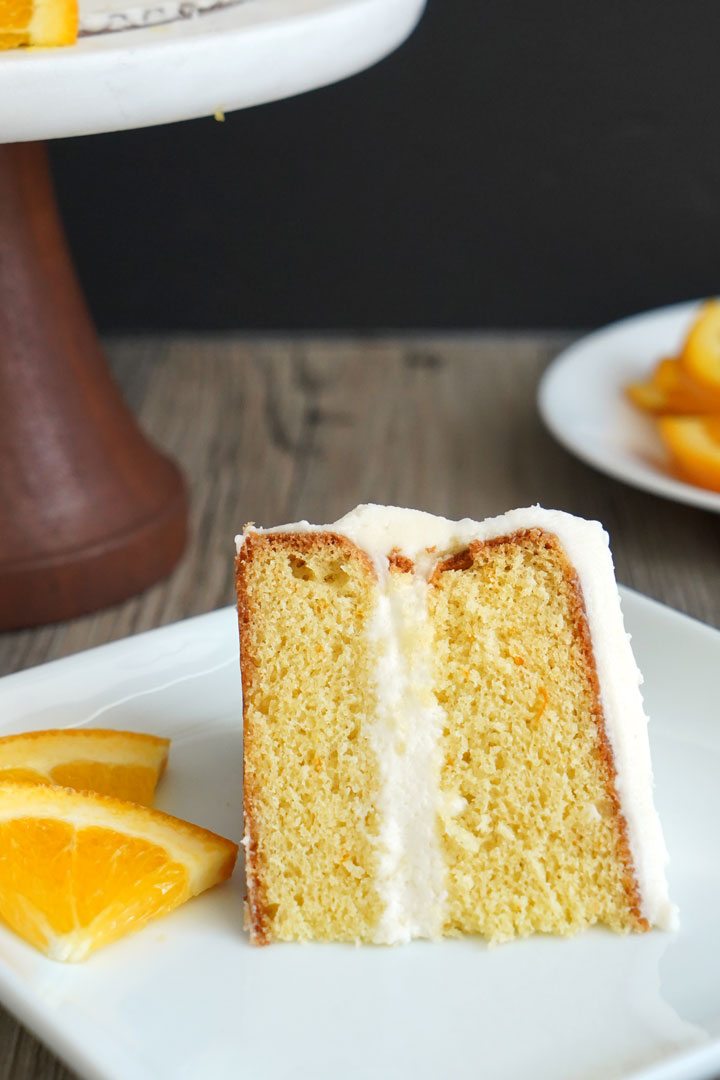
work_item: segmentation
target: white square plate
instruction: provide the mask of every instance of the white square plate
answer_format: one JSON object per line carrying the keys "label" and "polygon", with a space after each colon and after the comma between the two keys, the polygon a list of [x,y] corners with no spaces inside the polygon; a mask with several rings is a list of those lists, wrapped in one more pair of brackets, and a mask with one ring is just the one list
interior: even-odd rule
{"label": "white square plate", "polygon": [[[0,1000],[83,1076],[100,1080],[347,1080],[438,1080],[438,1076],[532,1080],[701,1080],[720,1072],[720,794],[719,633],[626,590],[623,608],[644,673],[659,805],[672,858],[670,887],[682,919],[679,932],[622,937],[598,930],[569,941],[540,937],[491,949],[474,939],[433,944],[421,942],[399,948],[283,945],[252,949],[242,929],[242,867],[232,881],[74,967],[49,962],[0,925]],[[146,731],[173,738],[170,767],[158,790],[158,806],[238,840],[241,834],[241,700],[235,612],[229,608],[0,679],[0,733],[87,724]]]}

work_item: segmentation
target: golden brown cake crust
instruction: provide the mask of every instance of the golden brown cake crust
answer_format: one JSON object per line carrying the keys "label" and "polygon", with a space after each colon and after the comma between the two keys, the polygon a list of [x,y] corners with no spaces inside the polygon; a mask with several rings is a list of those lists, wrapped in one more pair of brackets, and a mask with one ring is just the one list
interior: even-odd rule
{"label": "golden brown cake crust", "polygon": [[630,847],[626,822],[621,810],[616,784],[616,773],[612,749],[607,734],[584,599],[579,579],[556,535],[535,528],[516,532],[484,541],[473,541],[467,549],[438,562],[430,578],[430,584],[436,583],[443,572],[467,569],[472,565],[475,555],[483,548],[513,544],[535,548],[540,544],[560,557],[564,578],[568,587],[573,621],[578,634],[585,674],[591,691],[593,720],[598,733],[598,749],[608,798],[611,804],[617,840],[618,854],[624,868],[623,884],[635,929],[639,931],[649,931],[649,923],[642,913],[641,900]]}
{"label": "golden brown cake crust", "polygon": [[251,623],[253,616],[253,603],[248,586],[248,570],[257,552],[269,548],[291,548],[294,553],[334,552],[362,559],[370,573],[375,577],[375,570],[370,557],[344,536],[329,532],[287,533],[258,533],[252,531],[246,534],[244,543],[235,558],[235,582],[238,601],[238,611],[243,699],[244,745],[244,779],[243,806],[245,826],[244,840],[247,889],[246,907],[248,928],[251,942],[256,945],[266,945],[272,941],[267,899],[259,864],[257,838],[257,816],[256,797],[245,766],[252,753],[253,732],[248,709],[252,684],[259,669],[252,649]]}
{"label": "golden brown cake crust", "polygon": [[[270,942],[263,886],[257,872],[257,844],[254,823],[256,818],[253,792],[244,773],[243,805],[244,819],[244,837],[247,890],[246,905],[246,920],[252,944],[264,945]],[[238,600],[238,610],[243,698],[244,728],[244,762],[252,739],[252,731],[248,730],[246,705],[255,669],[250,646],[250,630],[251,606],[247,586],[247,567],[253,556],[253,534],[249,535],[235,561],[235,581]]]}
{"label": "golden brown cake crust", "polygon": [[414,563],[410,558],[402,554],[398,548],[393,548],[388,556],[388,564],[391,572],[414,573]]}

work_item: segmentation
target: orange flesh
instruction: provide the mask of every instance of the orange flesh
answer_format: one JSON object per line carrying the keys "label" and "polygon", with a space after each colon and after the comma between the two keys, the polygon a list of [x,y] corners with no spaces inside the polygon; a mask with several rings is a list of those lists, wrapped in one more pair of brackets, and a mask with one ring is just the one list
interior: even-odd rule
{"label": "orange flesh", "polygon": [[32,0],[0,0],[0,49],[9,49],[27,45],[46,46],[55,46],[71,44],[77,40],[78,11],[77,0],[40,0],[36,3]]}
{"label": "orange flesh", "polygon": [[147,766],[116,764],[82,761],[75,761],[54,766],[48,776],[29,768],[16,768],[0,769],[0,781],[11,781],[24,780],[48,784],[52,783],[78,790],[89,790],[146,805],[152,804],[157,777],[155,770]]}
{"label": "orange flesh", "polygon": [[143,839],[126,836],[106,828],[89,827],[77,829],[67,822],[27,817],[0,823],[0,915],[13,929],[41,949],[49,943],[43,924],[53,933],[61,935],[92,927],[93,947],[107,943],[178,905],[188,896],[188,873],[183,865],[170,861],[162,848]]}

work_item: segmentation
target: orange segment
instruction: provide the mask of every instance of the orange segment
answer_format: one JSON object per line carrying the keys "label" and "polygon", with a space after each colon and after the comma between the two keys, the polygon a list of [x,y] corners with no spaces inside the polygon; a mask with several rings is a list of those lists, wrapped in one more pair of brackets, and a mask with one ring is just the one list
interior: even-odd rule
{"label": "orange segment", "polygon": [[681,353],[681,364],[686,373],[698,384],[716,397],[720,397],[720,300],[711,300],[704,304],[699,315],[690,332]]}
{"label": "orange segment", "polygon": [[81,790],[88,790],[121,798],[144,805],[151,805],[158,777],[158,770],[150,766],[138,764],[128,765],[81,761],[77,760],[53,768],[50,773],[50,781],[55,784]]}
{"label": "orange segment", "polygon": [[237,845],[208,831],[162,813],[105,796],[41,784],[0,782],[0,917],[21,936],[56,961],[81,961],[93,950],[139,928],[231,875],[237,855]]}
{"label": "orange segment", "polygon": [[78,17],[78,9],[77,0],[0,0],[0,50],[26,45],[43,46],[56,46],[74,43],[77,39]]}
{"label": "orange segment", "polygon": [[659,388],[665,390],[674,390],[678,384],[679,378],[679,366],[677,358],[671,357],[667,357],[658,361],[651,377],[653,384]]}
{"label": "orange segment", "polygon": [[25,768],[0,768],[0,781],[27,781],[43,783],[49,783],[50,781],[46,779],[39,773],[33,769]]}
{"label": "orange segment", "polygon": [[692,483],[716,491],[720,492],[720,417],[664,417],[658,421],[660,433],[681,476]]}
{"label": "orange segment", "polygon": [[631,402],[644,411],[659,415],[669,414],[696,415],[720,413],[720,393],[715,394],[696,382],[688,373],[678,359],[666,358],[659,361],[648,381],[630,384],[626,389]]}
{"label": "orange segment", "polygon": [[10,49],[29,44],[29,34],[26,32],[15,33],[11,32],[0,32],[0,50]]}
{"label": "orange segment", "polygon": [[720,391],[714,392],[698,382],[686,371],[681,359],[662,359],[657,366],[653,378],[654,383],[666,393],[671,410],[680,413],[695,414],[716,413],[720,412]]}
{"label": "orange segment", "polygon": [[667,410],[667,394],[651,381],[628,384],[626,388],[627,396],[632,403],[643,411],[655,414],[660,414]]}
{"label": "orange segment", "polygon": [[147,805],[151,804],[156,785],[166,766],[169,748],[169,740],[145,734],[95,729],[70,729],[34,732],[0,738],[0,780],[27,780],[93,791]]}
{"label": "orange segment", "polygon": [[30,34],[29,27],[32,19],[34,5],[32,0],[0,0],[0,48],[10,48],[30,44]]}

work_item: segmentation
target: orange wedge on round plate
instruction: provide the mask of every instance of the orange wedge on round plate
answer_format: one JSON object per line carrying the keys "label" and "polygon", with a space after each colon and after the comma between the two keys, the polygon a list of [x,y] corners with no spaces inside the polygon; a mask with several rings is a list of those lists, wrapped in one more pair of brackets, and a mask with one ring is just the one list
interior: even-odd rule
{"label": "orange wedge on round plate", "polygon": [[690,482],[720,493],[720,417],[701,417],[667,416],[659,419],[658,424],[660,433],[682,478]]}
{"label": "orange wedge on round plate", "polygon": [[659,361],[650,378],[645,381],[629,384],[626,389],[628,396],[635,405],[646,412],[657,415],[699,415],[720,413],[720,391],[716,392],[711,391],[705,386],[698,384],[685,368],[679,359],[666,358]]}
{"label": "orange wedge on round plate", "polygon": [[78,21],[78,7],[77,0],[0,0],[0,49],[8,49],[23,46],[60,46],[74,43],[77,39]]}
{"label": "orange wedge on round plate", "polygon": [[81,790],[89,790],[146,805],[151,805],[156,785],[166,766],[170,742],[166,739],[140,733],[92,729],[67,729],[33,732],[0,738],[0,781],[21,780],[61,785]]}
{"label": "orange wedge on round plate", "polygon": [[701,387],[715,398],[720,398],[720,301],[712,300],[705,303],[689,334],[682,351],[680,359],[684,371]]}
{"label": "orange wedge on round plate", "polygon": [[208,831],[154,810],[94,793],[25,782],[0,782],[0,916],[12,929],[52,959],[62,961],[83,961],[90,952],[138,928],[231,876],[237,853],[237,845]]}

